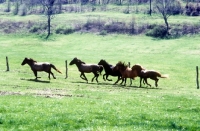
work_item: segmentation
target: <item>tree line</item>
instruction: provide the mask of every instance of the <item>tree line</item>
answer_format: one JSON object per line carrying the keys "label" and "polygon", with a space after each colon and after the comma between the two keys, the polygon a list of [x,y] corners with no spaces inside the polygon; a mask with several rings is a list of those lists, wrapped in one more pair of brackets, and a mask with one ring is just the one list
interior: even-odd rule
{"label": "tree line", "polygon": [[[94,6],[92,10],[93,12],[95,9],[95,5],[101,5],[105,6],[108,4],[115,4],[120,6],[123,5],[127,5],[127,8],[126,13],[129,13],[129,6],[144,4],[147,5],[149,4],[149,6],[146,6],[148,11],[148,14],[151,15],[153,11],[153,13],[160,13],[163,18],[164,22],[166,26],[165,33],[169,35],[170,26],[169,28],[168,18],[172,15],[182,14],[185,9],[185,13],[186,15],[199,16],[200,14],[200,0],[0,0],[0,4],[6,4],[5,12],[9,12],[11,11],[11,7],[13,8],[12,11],[14,15],[20,15],[22,16],[27,14],[27,11],[36,9],[35,13],[33,10],[31,14],[36,14],[38,13],[43,14],[47,16],[47,27],[48,33],[46,38],[48,38],[51,33],[51,20],[54,16],[56,14],[62,13],[65,8],[63,8],[64,6],[72,4],[86,5],[87,4]],[[185,6],[182,5],[184,2]]]}

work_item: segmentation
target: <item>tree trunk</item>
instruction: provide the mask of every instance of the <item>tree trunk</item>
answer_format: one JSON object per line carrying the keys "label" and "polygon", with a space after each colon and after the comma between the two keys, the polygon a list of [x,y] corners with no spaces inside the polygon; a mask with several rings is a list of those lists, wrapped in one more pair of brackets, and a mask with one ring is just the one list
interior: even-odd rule
{"label": "tree trunk", "polygon": [[169,25],[167,19],[167,18],[168,17],[164,16],[165,25],[166,25],[167,34],[169,34]]}
{"label": "tree trunk", "polygon": [[51,31],[50,32],[51,27],[50,29],[51,23],[50,24],[51,21],[51,17],[52,16],[48,15],[48,23],[47,21],[48,25],[48,33],[46,37],[47,40],[50,35]]}
{"label": "tree trunk", "polygon": [[149,11],[150,17],[152,12],[151,5],[151,0],[150,1],[150,9]]}

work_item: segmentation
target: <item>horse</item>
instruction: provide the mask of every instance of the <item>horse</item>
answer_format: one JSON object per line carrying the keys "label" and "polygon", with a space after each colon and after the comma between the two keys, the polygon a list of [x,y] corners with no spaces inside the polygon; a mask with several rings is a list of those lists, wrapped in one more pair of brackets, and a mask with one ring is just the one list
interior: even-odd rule
{"label": "horse", "polygon": [[81,73],[80,77],[84,80],[86,80],[88,84],[88,79],[86,77],[84,73],[91,73],[91,71],[94,75],[94,76],[91,81],[93,82],[94,78],[96,78],[96,82],[98,83],[98,78],[100,73],[100,76],[102,71],[103,71],[103,67],[102,65],[92,64],[87,64],[76,57],[68,64],[71,65],[76,64],[76,65],[78,69]]}
{"label": "horse", "polygon": [[37,78],[42,78],[37,76],[37,71],[44,71],[48,73],[49,74],[48,77],[50,81],[50,74],[52,75],[55,80],[56,78],[52,72],[51,73],[51,68],[52,68],[58,72],[62,74],[61,71],[60,71],[52,64],[48,62],[38,62],[35,60],[31,58],[24,58],[23,62],[21,64],[22,66],[26,64],[28,64],[33,72],[36,78],[35,78],[37,81]]}
{"label": "horse", "polygon": [[[117,76],[119,81],[119,78],[120,80],[121,75],[120,71],[116,70],[118,71],[114,71],[113,68],[116,67],[112,65],[105,61],[106,60],[101,59],[98,64],[98,65],[102,65],[104,67],[105,73],[103,76],[104,81],[109,80],[107,81],[111,81],[113,80],[109,79],[108,78],[109,75],[113,76]],[[105,78],[106,76],[106,80]]]}
{"label": "horse", "polygon": [[133,68],[131,68],[132,70],[137,72],[137,73],[140,78],[140,86],[141,88],[141,83],[142,79],[144,79],[143,81],[144,85],[145,83],[149,86],[151,87],[151,85],[147,82],[147,78],[149,78],[155,81],[155,85],[157,88],[159,79],[156,77],[164,78],[168,78],[168,75],[163,75],[156,71],[152,70],[147,70],[140,65],[138,64],[135,65],[131,67]]}
{"label": "horse", "polygon": [[[123,79],[122,80],[122,82],[121,85],[125,79],[125,81],[124,85],[126,85],[126,78],[136,79],[134,78],[137,77],[137,72],[128,67],[128,65],[124,63],[123,64],[120,60],[113,69],[113,70],[117,70],[120,71],[120,72],[122,76],[122,77],[114,83],[117,84],[119,80]],[[130,86],[132,84],[131,82]]]}

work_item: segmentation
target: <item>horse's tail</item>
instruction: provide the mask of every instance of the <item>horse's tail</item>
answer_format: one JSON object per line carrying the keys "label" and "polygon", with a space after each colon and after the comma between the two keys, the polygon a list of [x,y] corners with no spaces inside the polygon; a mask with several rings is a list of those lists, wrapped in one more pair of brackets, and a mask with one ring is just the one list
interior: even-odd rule
{"label": "horse's tail", "polygon": [[104,69],[102,65],[99,65],[100,70],[99,68],[100,76],[101,74],[101,73],[103,70]]}
{"label": "horse's tail", "polygon": [[52,63],[51,66],[51,67],[58,72],[62,74],[62,72],[57,69]]}
{"label": "horse's tail", "polygon": [[163,78],[168,78],[170,76],[167,74],[163,74],[163,75],[157,72],[158,77]]}

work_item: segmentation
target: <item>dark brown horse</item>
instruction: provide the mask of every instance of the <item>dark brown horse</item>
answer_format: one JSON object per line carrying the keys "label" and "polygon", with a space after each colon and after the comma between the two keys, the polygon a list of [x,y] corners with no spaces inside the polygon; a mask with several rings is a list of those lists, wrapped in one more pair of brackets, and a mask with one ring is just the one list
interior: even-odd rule
{"label": "dark brown horse", "polygon": [[105,73],[103,76],[104,81],[109,80],[107,81],[111,81],[113,80],[109,79],[108,78],[109,75],[113,76],[117,76],[119,80],[121,76],[121,75],[120,71],[116,70],[118,71],[114,71],[113,68],[116,67],[112,65],[105,61],[106,60],[101,59],[99,63],[98,64],[98,65],[102,65],[104,67]]}
{"label": "dark brown horse", "polygon": [[49,74],[48,77],[50,81],[50,74],[52,75],[55,80],[56,78],[52,72],[51,73],[51,68],[55,69],[57,72],[61,73],[53,64],[46,62],[38,62],[34,60],[31,58],[25,58],[21,64],[22,65],[28,64],[31,68],[31,69],[33,72],[36,78],[35,79],[39,78],[41,77],[37,77],[37,71],[44,71],[48,73]]}
{"label": "dark brown horse", "polygon": [[84,73],[91,73],[91,71],[94,75],[94,77],[92,79],[92,83],[95,77],[98,84],[98,80],[99,74],[100,72],[100,75],[103,70],[103,66],[102,65],[92,64],[87,64],[79,59],[75,57],[69,64],[70,65],[76,64],[76,65],[78,69],[81,73],[80,77],[84,80],[86,80],[88,84],[88,81]]}
{"label": "dark brown horse", "polygon": [[165,78],[169,77],[167,76],[169,75],[162,75],[158,72],[153,70],[147,70],[140,65],[138,64],[137,64],[133,66],[132,69],[132,70],[137,72],[137,73],[140,78],[140,86],[141,88],[141,83],[142,79],[144,79],[143,83],[145,84],[145,83],[151,87],[151,85],[147,82],[147,78],[149,78],[155,81],[155,85],[157,88],[158,84],[158,80],[160,80],[156,77]]}
{"label": "dark brown horse", "polygon": [[121,85],[125,79],[125,81],[124,85],[126,85],[126,78],[128,78],[135,79],[133,78],[137,77],[137,72],[128,67],[128,64],[122,63],[120,60],[120,63],[119,61],[113,69],[114,70],[119,70],[122,76],[120,79],[115,82],[115,84],[119,82],[118,81],[122,79],[122,82]]}

